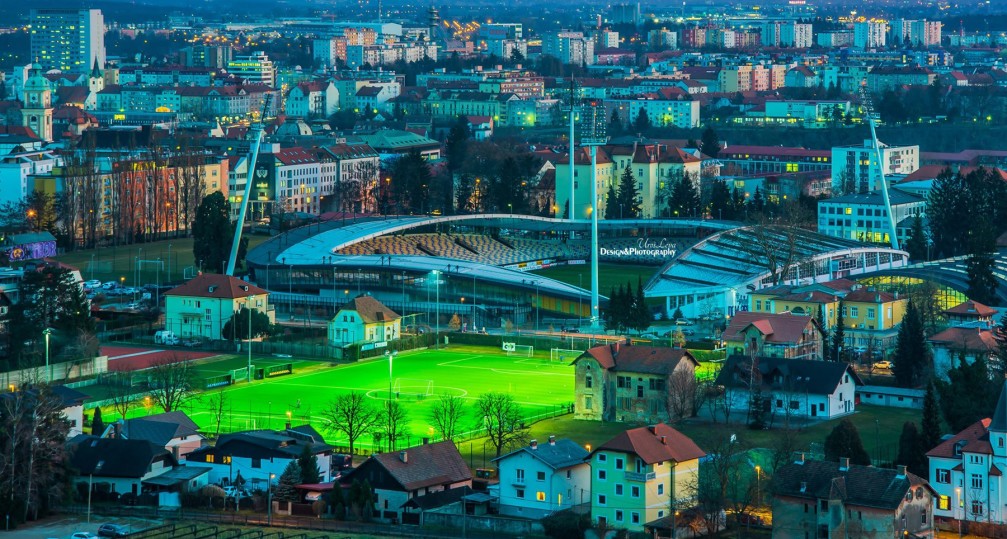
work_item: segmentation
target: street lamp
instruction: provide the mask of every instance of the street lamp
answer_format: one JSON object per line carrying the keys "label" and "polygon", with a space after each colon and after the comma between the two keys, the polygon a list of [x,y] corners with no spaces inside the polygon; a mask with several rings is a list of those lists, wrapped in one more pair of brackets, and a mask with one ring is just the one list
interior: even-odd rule
{"label": "street lamp", "polygon": [[251,357],[252,355],[251,349],[252,335],[252,323],[251,296],[249,296],[245,303],[246,309],[248,312],[248,346],[247,369],[246,381],[250,383],[252,380],[252,361]]}
{"label": "street lamp", "polygon": [[50,359],[49,355],[50,351],[50,336],[54,330],[48,327],[42,331],[45,338],[45,351],[46,375],[46,379],[47,383],[52,383],[52,378],[50,366]]}
{"label": "street lamp", "polygon": [[440,280],[439,277],[441,273],[439,270],[433,270],[432,274],[434,275],[435,285],[435,348],[437,348],[437,342],[439,339],[439,284]]}
{"label": "street lamp", "polygon": [[272,505],[271,500],[272,482],[275,477],[275,473],[269,473],[269,480],[267,484],[267,525],[271,527],[271,520],[272,510],[271,512]]}
{"label": "street lamp", "polygon": [[166,283],[171,282],[171,252],[172,244],[169,242],[167,252],[168,252],[167,259],[167,276]]}
{"label": "street lamp", "polygon": [[755,465],[755,470],[757,474],[757,488],[756,505],[757,507],[761,506],[761,468],[759,465]]}
{"label": "street lamp", "polygon": [[394,351],[386,350],[385,354],[388,360],[389,376],[388,381],[389,385],[388,400],[388,443],[389,451],[392,451],[392,417],[393,381],[393,361],[398,352]]}
{"label": "street lamp", "polygon": [[[961,505],[960,487],[956,487],[955,490],[956,496],[955,509],[954,513],[955,517],[958,521],[958,529],[959,537],[962,538],[962,523],[961,521],[964,516],[964,511]],[[959,516],[959,509],[961,509],[961,516]]]}

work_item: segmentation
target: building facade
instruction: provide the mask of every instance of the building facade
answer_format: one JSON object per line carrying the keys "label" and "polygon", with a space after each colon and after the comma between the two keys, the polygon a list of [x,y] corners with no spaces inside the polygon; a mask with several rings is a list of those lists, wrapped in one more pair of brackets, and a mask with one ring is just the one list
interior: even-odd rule
{"label": "building facade", "polygon": [[35,60],[45,69],[58,69],[64,72],[85,73],[96,63],[103,67],[107,59],[104,41],[105,26],[103,15],[100,9],[45,8],[37,8],[30,11],[30,57]]}
{"label": "building facade", "polygon": [[500,480],[499,487],[499,497],[500,513],[504,515],[535,519],[543,518],[554,513],[589,501],[591,494],[591,466],[586,460],[589,452],[571,439],[556,439],[551,435],[546,443],[538,443],[536,439],[516,450],[495,459]]}
{"label": "building facade", "polygon": [[217,274],[201,274],[187,282],[164,293],[165,299],[165,330],[172,331],[180,338],[201,338],[211,340],[232,339],[242,339],[248,336],[222,334],[223,327],[240,309],[245,307],[266,313],[269,317],[270,323],[274,323],[274,313],[268,302],[268,292],[235,277]]}

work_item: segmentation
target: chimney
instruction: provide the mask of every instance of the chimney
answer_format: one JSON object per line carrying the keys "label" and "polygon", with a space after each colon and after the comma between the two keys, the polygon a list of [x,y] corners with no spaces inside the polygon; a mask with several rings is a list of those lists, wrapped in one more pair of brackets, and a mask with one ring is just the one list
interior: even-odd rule
{"label": "chimney", "polygon": [[532,439],[530,442],[529,446],[532,450],[536,450],[538,445],[538,443],[536,439]]}
{"label": "chimney", "polygon": [[659,439],[662,445],[667,445],[667,443],[666,436],[663,435],[659,437]]}
{"label": "chimney", "polygon": [[555,436],[554,435],[550,435],[548,438],[549,445],[555,446],[556,440]]}
{"label": "chimney", "polygon": [[292,426],[290,421],[287,421],[285,424],[285,429],[287,430],[291,430]]}
{"label": "chimney", "polygon": [[897,468],[897,477],[900,478],[905,478],[906,476],[906,468],[908,468],[904,465],[898,465]]}
{"label": "chimney", "polygon": [[407,451],[403,450],[399,452],[399,457],[402,463],[408,463],[408,456]]}
{"label": "chimney", "polygon": [[803,452],[797,454],[799,455],[795,461],[795,464],[799,465],[803,465],[805,461],[805,455]]}
{"label": "chimney", "polygon": [[850,459],[847,457],[841,457],[839,461],[840,465],[839,466],[839,470],[842,471],[848,471],[849,469]]}

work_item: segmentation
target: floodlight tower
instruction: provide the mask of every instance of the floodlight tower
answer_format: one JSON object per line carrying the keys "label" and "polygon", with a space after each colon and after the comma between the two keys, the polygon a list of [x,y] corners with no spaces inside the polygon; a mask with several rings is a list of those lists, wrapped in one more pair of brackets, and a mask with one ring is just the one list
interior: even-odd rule
{"label": "floodlight tower", "polygon": [[575,206],[575,182],[574,178],[575,164],[575,124],[578,111],[577,98],[577,88],[575,80],[571,75],[570,84],[569,121],[569,189],[568,212],[567,217],[570,219],[576,219]]}
{"label": "floodlight tower", "polygon": [[247,168],[246,183],[237,221],[226,272],[226,276],[233,276],[245,218],[252,190],[252,185],[254,178],[254,170],[256,165],[261,144],[264,134],[264,122],[270,108],[272,94],[267,92],[264,97],[262,108],[258,121],[253,124],[250,132],[251,144]]}
{"label": "floodlight tower", "polygon": [[882,152],[876,133],[876,121],[879,117],[879,114],[875,112],[871,96],[867,89],[866,84],[862,84],[860,88],[860,95],[862,104],[867,117],[871,133],[872,147],[877,164],[880,178],[880,187],[887,215],[887,223],[889,226],[890,238],[890,242],[892,249],[899,250],[895,220],[892,209],[883,165]]}
{"label": "floodlight tower", "polygon": [[599,253],[598,220],[597,148],[607,143],[604,107],[600,100],[593,99],[586,102],[581,108],[580,119],[581,134],[580,138],[581,144],[589,149],[591,163],[590,168],[591,256],[591,329],[600,329],[599,273],[598,262]]}

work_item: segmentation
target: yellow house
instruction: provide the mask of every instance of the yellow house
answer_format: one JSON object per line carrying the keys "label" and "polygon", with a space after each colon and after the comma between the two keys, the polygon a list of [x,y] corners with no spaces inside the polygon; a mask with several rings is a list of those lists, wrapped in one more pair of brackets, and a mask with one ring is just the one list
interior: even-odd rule
{"label": "yellow house", "polygon": [[221,334],[222,328],[241,308],[246,307],[267,313],[271,324],[275,321],[273,309],[268,305],[268,292],[236,277],[216,274],[200,274],[187,282],[170,290],[165,293],[165,330],[172,331],[179,338],[200,338],[212,340],[219,340],[232,337]]}
{"label": "yellow house", "polygon": [[354,298],[340,309],[328,324],[328,341],[335,346],[343,346],[358,342],[366,342],[371,343],[392,341],[399,338],[401,334],[401,317],[396,313],[371,296],[361,295]]}
{"label": "yellow house", "polygon": [[659,424],[627,430],[599,446],[589,457],[591,468],[591,516],[594,523],[614,528],[624,528],[631,532],[643,531],[644,525],[694,505],[699,468],[699,459],[707,455],[691,439],[668,425]]}
{"label": "yellow house", "polygon": [[845,336],[847,349],[860,354],[870,349],[887,351],[895,348],[898,328],[904,318],[908,300],[897,293],[882,292],[864,288],[860,288],[847,294],[843,299]]}
{"label": "yellow house", "polygon": [[788,312],[797,315],[807,315],[818,319],[819,312],[823,313],[826,329],[831,329],[835,327],[836,319],[840,297],[835,294],[814,290],[803,292],[792,291],[793,287],[785,286],[780,286],[753,292],[750,296],[750,309],[754,312],[778,314]]}
{"label": "yellow house", "polygon": [[[591,215],[590,185],[591,173],[591,162],[588,148],[577,148],[575,152],[574,171],[574,215],[569,216],[567,210],[570,198],[570,176],[569,155],[563,155],[552,161],[555,166],[555,199],[557,207],[556,216],[560,218],[589,219]],[[596,157],[597,173],[597,191],[601,213],[598,218],[603,218],[605,214],[605,196],[611,182],[618,180],[618,173],[608,152],[603,148],[598,148]]]}

